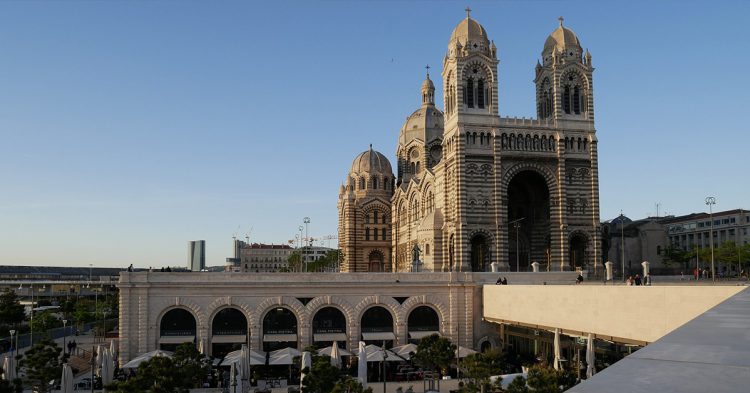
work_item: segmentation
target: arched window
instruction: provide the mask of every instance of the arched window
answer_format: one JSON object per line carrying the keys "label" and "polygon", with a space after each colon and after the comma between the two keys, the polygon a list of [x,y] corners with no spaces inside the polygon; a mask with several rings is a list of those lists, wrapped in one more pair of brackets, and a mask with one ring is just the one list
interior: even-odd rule
{"label": "arched window", "polygon": [[365,188],[365,180],[364,178],[360,178],[360,187],[358,187],[362,190],[366,189]]}
{"label": "arched window", "polygon": [[467,107],[470,108],[474,108],[474,82],[472,78],[468,78],[466,82],[466,99]]}
{"label": "arched window", "polygon": [[386,232],[386,228],[382,228],[381,233],[382,231],[382,240],[387,240]]}
{"label": "arched window", "polygon": [[564,88],[562,100],[563,105],[563,109],[566,114],[570,114],[571,112],[570,93],[570,86],[565,84]]}
{"label": "arched window", "polygon": [[382,224],[386,224],[387,216],[385,213],[383,216],[382,214],[381,221],[382,219]]}
{"label": "arched window", "polygon": [[370,240],[370,228],[368,227],[366,228],[365,229],[365,240],[368,241]]}
{"label": "arched window", "polygon": [[373,223],[377,223],[378,219],[378,212],[379,211],[375,210],[373,212]]}
{"label": "arched window", "polygon": [[576,115],[581,113],[580,90],[579,86],[575,86],[573,90],[573,111]]}
{"label": "arched window", "polygon": [[373,239],[374,241],[378,241],[378,232],[377,228],[373,228]]}
{"label": "arched window", "polygon": [[370,216],[366,214],[365,215],[364,220],[365,224],[369,224],[370,222]]}
{"label": "arched window", "polygon": [[425,255],[430,255],[430,244],[428,243],[426,243],[425,248]]}
{"label": "arched window", "polygon": [[484,81],[480,78],[477,82],[477,104],[478,108],[484,108],[485,106],[485,98]]}
{"label": "arched window", "polygon": [[372,180],[372,187],[373,189],[377,189],[378,187],[378,181],[377,177],[373,177]]}

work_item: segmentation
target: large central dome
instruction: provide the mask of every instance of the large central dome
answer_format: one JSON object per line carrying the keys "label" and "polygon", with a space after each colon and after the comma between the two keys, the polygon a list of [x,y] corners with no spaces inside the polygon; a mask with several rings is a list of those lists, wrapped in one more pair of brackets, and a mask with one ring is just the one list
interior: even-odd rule
{"label": "large central dome", "polygon": [[392,168],[388,159],[381,153],[372,149],[372,145],[370,149],[363,152],[356,157],[353,162],[350,173],[359,175],[372,174],[376,174],[392,176]]}

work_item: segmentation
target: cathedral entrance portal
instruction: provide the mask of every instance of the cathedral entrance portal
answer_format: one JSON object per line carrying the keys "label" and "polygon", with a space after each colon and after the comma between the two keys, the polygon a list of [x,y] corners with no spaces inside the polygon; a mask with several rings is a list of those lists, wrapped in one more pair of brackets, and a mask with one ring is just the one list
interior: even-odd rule
{"label": "cathedral entrance portal", "polygon": [[585,264],[585,260],[587,244],[588,242],[586,236],[581,233],[574,233],[569,242],[569,263],[571,270],[575,270],[577,268],[582,268]]}
{"label": "cathedral entrance portal", "polygon": [[537,172],[530,170],[518,172],[511,180],[508,187],[508,223],[514,223],[507,226],[508,235],[509,257],[508,262],[511,270],[515,270],[518,263],[518,271],[528,271],[532,262],[539,262],[542,266],[546,265],[549,253],[550,225],[550,200],[549,189],[543,176]]}
{"label": "cathedral entrance portal", "polygon": [[473,272],[484,272],[488,270],[489,264],[489,242],[485,236],[481,234],[476,234],[471,239],[471,266]]}
{"label": "cathedral entrance portal", "polygon": [[378,251],[374,251],[369,254],[369,266],[368,268],[370,272],[384,272],[384,257],[382,253]]}

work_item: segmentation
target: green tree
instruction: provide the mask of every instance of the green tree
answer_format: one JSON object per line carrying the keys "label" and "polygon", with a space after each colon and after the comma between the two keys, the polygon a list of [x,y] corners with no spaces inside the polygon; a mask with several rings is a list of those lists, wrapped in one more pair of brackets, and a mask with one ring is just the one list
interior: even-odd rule
{"label": "green tree", "polygon": [[302,383],[302,390],[306,393],[330,393],[339,381],[340,377],[340,370],[330,364],[330,357],[313,355],[312,360],[312,366],[303,370],[306,375]]}
{"label": "green tree", "polygon": [[468,392],[484,392],[491,387],[490,380],[490,376],[499,375],[507,370],[507,366],[505,362],[506,355],[502,352],[498,350],[492,350],[487,352],[474,354],[469,356],[462,360],[461,365],[466,377],[469,378],[469,383],[463,387],[463,391]]}
{"label": "green tree", "polygon": [[338,382],[334,387],[331,393],[371,393],[374,391],[369,387],[365,389],[361,383],[357,380],[350,377],[346,377],[346,378]]}
{"label": "green tree", "polygon": [[444,375],[455,357],[456,345],[452,344],[449,339],[434,334],[429,336],[422,338],[418,344],[416,353],[413,357],[416,363],[426,370],[434,370],[439,369]]}
{"label": "green tree", "polygon": [[506,390],[507,393],[526,393],[530,392],[529,388],[527,385],[527,379],[521,376],[514,378],[508,386]]}
{"label": "green tree", "polygon": [[34,331],[43,333],[48,331],[48,330],[62,325],[60,321],[49,311],[42,311],[34,314],[33,323],[31,324]]}
{"label": "green tree", "polygon": [[310,262],[307,267],[307,270],[313,272],[318,272],[325,271],[330,268],[334,266],[338,263],[339,259],[339,250],[332,250],[327,252],[324,256],[320,258],[316,261]]}
{"label": "green tree", "polygon": [[536,393],[552,393],[563,392],[573,387],[576,383],[576,376],[571,372],[564,370],[555,370],[552,368],[536,365],[529,368],[528,374],[527,383],[531,390]]}
{"label": "green tree", "polygon": [[210,364],[204,361],[204,356],[199,353],[191,343],[184,343],[178,346],[173,357],[155,357],[139,365],[135,377],[123,382],[114,382],[106,387],[109,392],[128,393],[142,392],[159,393],[175,392],[186,393],[192,388],[200,387],[202,380],[210,370]]}
{"label": "green tree", "polygon": [[302,263],[302,257],[300,252],[298,251],[294,251],[288,258],[288,270],[293,272],[297,272],[301,271]]}
{"label": "green tree", "polygon": [[[0,379],[0,393],[22,393],[23,390],[22,381],[17,378],[12,381],[9,381],[4,379]],[[3,374],[3,370],[0,366],[0,374]]]}
{"label": "green tree", "polygon": [[0,319],[3,325],[12,326],[17,325],[26,319],[24,308],[20,303],[19,299],[15,292],[7,289],[0,294]]}
{"label": "green tree", "polygon": [[61,373],[60,355],[61,351],[57,344],[48,338],[45,338],[32,346],[23,356],[19,363],[19,367],[25,374],[27,382],[32,385],[36,392],[45,393],[49,387],[48,382],[58,378]]}

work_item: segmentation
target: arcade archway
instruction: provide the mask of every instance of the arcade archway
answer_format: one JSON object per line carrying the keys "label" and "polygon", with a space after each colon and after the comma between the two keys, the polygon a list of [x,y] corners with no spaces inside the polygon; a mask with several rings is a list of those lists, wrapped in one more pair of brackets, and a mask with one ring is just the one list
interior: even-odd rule
{"label": "arcade archway", "polygon": [[407,324],[408,329],[409,341],[415,343],[423,338],[433,334],[439,334],[439,317],[437,312],[432,308],[428,306],[418,306],[409,313]]}
{"label": "arcade archway", "polygon": [[263,318],[263,351],[271,351],[288,347],[297,348],[298,344],[298,322],[294,313],[290,310],[284,307],[278,307],[269,311]]}
{"label": "arcade archway", "polygon": [[346,318],[342,311],[334,307],[324,307],[317,311],[313,319],[312,327],[313,331],[313,344],[320,348],[331,346],[335,340],[340,348],[346,348],[347,341],[346,328],[347,330]]}
{"label": "arcade archway", "polygon": [[247,342],[248,323],[246,317],[240,310],[231,307],[220,310],[214,317],[212,323],[211,336],[212,356],[217,357],[222,357],[233,350],[240,349],[242,344]]}
{"label": "arcade archway", "polygon": [[373,306],[365,311],[362,316],[360,324],[362,335],[362,339],[367,345],[372,344],[380,346],[385,344],[388,349],[393,346],[395,339],[393,317],[389,310],[381,306]]}
{"label": "arcade archway", "polygon": [[196,335],[196,319],[190,311],[180,308],[175,308],[165,313],[162,317],[160,323],[160,334],[159,345],[160,349],[174,351],[179,344],[186,342],[190,342],[195,343]]}

